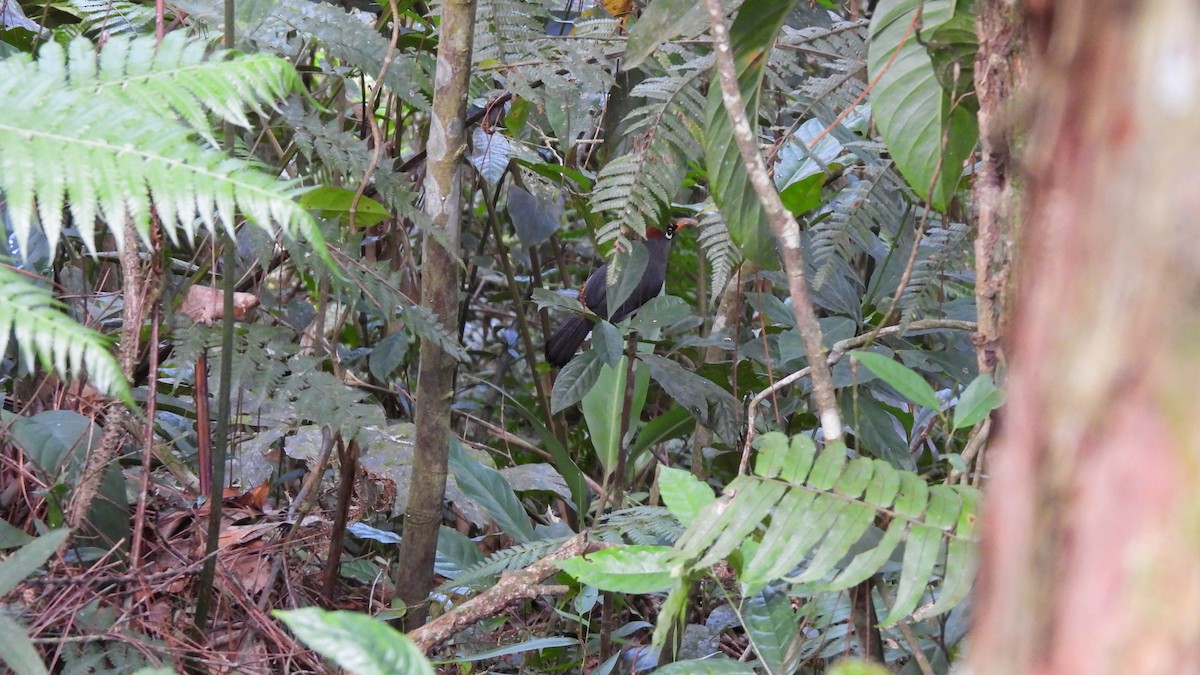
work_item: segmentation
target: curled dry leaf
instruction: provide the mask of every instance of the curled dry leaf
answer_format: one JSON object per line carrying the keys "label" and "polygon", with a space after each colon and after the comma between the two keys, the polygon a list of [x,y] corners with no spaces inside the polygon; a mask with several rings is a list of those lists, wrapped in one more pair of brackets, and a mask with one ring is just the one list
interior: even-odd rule
{"label": "curled dry leaf", "polygon": [[[223,299],[222,290],[208,286],[193,285],[189,289],[180,309],[181,313],[195,322],[210,325],[223,317]],[[257,295],[250,293],[234,292],[234,319],[243,320],[248,316],[250,311],[258,305],[260,299]]]}

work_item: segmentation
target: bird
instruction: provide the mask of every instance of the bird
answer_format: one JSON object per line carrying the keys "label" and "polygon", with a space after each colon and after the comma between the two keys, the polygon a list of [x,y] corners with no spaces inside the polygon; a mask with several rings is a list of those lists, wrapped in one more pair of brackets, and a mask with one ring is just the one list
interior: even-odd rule
{"label": "bird", "polygon": [[[660,293],[665,281],[670,243],[677,230],[688,225],[694,226],[699,222],[691,218],[677,218],[663,230],[648,226],[644,243],[648,251],[648,260],[641,279],[628,298],[609,317],[607,302],[607,274],[609,266],[607,262],[602,265],[589,276],[579,294],[578,299],[592,312],[602,318],[615,323],[627,317]],[[584,315],[574,315],[563,322],[545,344],[545,355],[548,362],[557,367],[565,366],[574,356],[592,329],[593,321]]]}

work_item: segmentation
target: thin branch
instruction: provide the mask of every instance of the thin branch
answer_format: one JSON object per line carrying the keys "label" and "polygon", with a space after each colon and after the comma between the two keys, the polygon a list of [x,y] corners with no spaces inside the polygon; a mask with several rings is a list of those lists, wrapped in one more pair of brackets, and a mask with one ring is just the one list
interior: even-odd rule
{"label": "thin branch", "polygon": [[[827,371],[843,357],[848,351],[870,343],[881,337],[915,331],[947,329],[973,331],[977,330],[977,323],[968,321],[931,319],[917,321],[901,325],[886,326],[867,334],[852,337],[836,342],[828,354],[823,364]],[[810,365],[778,380],[752,398],[747,408],[747,431],[739,473],[745,473],[748,467],[748,461],[752,443],[754,438],[757,409],[762,402],[777,391],[809,375],[811,371]]]}
{"label": "thin branch", "polygon": [[756,142],[739,88],[723,4],[720,0],[706,0],[715,48],[716,62],[725,108],[731,119],[735,139],[752,184],[779,245],[797,324],[812,364],[813,398],[818,410],[825,439],[830,442],[842,439],[842,422],[838,411],[831,372],[825,361],[822,334],[810,296],[807,281],[804,276],[804,261],[799,226],[793,215],[784,206],[770,178]]}

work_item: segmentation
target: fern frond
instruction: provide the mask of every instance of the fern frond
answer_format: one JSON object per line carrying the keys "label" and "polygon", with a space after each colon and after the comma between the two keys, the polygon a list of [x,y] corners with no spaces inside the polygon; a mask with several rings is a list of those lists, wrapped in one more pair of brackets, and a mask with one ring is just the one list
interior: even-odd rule
{"label": "fern frond", "polygon": [[865,168],[861,176],[847,174],[847,184],[838,194],[828,201],[810,227],[811,239],[807,250],[816,272],[813,278],[814,288],[820,289],[827,280],[836,260],[850,261],[860,252],[878,251],[882,246],[877,232],[888,227],[903,215],[904,205],[893,188],[896,176],[892,166],[884,164]]}
{"label": "fern frond", "polygon": [[151,39],[110,38],[99,53],[85,40],[71,41],[68,54],[70,87],[118,101],[122,98],[166,119],[177,115],[213,145],[217,146],[207,112],[243,128],[251,127],[244,110],[248,107],[260,114],[293,92],[302,90],[302,82],[290,64],[266,54],[243,55],[228,61],[229,52],[221,50],[208,56],[206,44],[190,38],[182,31],[165,35],[160,45]]}
{"label": "fern frond", "polygon": [[92,35],[106,34],[112,36],[136,33],[151,25],[155,19],[155,9],[153,5],[141,4],[127,0],[70,0],[70,4],[81,19],[86,32]]}
{"label": "fern frond", "polygon": [[923,310],[931,309],[943,294],[946,271],[964,269],[972,252],[972,243],[970,228],[966,224],[957,222],[946,222],[941,217],[931,216],[931,221],[925,234],[920,243],[920,250],[911,275],[899,302],[902,322],[910,322]]}
{"label": "fern frond", "polygon": [[[252,29],[238,36],[263,49],[292,59],[306,48],[308,39],[320,43],[326,56],[356,67],[369,77],[378,77],[388,53],[390,43],[371,25],[375,18],[354,10],[347,12],[332,4],[305,0],[280,0],[266,17]],[[428,110],[430,74],[414,54],[398,51],[394,53],[382,82],[391,92],[418,110]],[[211,27],[220,27],[223,22],[223,0],[173,0],[173,4],[186,11],[190,18]]]}
{"label": "fern frond", "polygon": [[679,522],[668,509],[661,507],[637,506],[610,513],[602,517],[593,531],[593,536],[602,541],[617,543],[630,543],[636,545],[668,545],[674,543],[684,531]]}
{"label": "fern frond", "polygon": [[[128,59],[143,58],[150,62],[136,67],[143,75],[157,71],[152,36],[116,48],[115,66],[86,55],[93,47],[81,37],[70,44],[71,59],[58,43],[46,43],[35,62],[25,54],[0,61],[0,189],[6,194],[15,233],[22,250],[27,249],[35,208],[53,252],[62,233],[64,206],[68,205],[76,227],[89,251],[96,253],[94,219],[102,215],[120,247],[126,219],[132,222],[148,242],[151,208],[155,211],[169,236],[178,241],[180,230],[193,239],[197,218],[208,230],[216,232],[219,221],[231,234],[238,211],[269,233],[277,226],[292,238],[301,231],[323,252],[323,241],[310,215],[293,200],[302,188],[258,170],[246,162],[193,142],[192,130],[103,85]],[[248,105],[274,90],[275,83],[244,90],[227,90],[206,81],[224,77],[245,57],[234,57],[210,70],[198,66],[189,77],[206,84],[162,87],[172,92],[171,105],[207,101],[220,90],[235,98],[215,107],[229,110],[237,99]],[[250,74],[268,72],[282,66],[265,66],[256,56],[248,69]]]}
{"label": "fern frond", "polygon": [[62,311],[62,306],[47,288],[14,271],[8,266],[0,264],[0,355],[6,354],[11,335],[14,339],[22,362],[31,369],[38,363],[53,369],[65,379],[86,374],[93,386],[102,392],[133,404],[129,385],[110,349],[109,341],[98,333],[78,323]]}
{"label": "fern frond", "polygon": [[503,572],[523,569],[560,548],[567,538],[563,537],[538,541],[517,545],[494,553],[481,562],[465,570],[453,579],[439,587],[439,591],[444,592],[456,588],[478,588],[489,584]]}
{"label": "fern frond", "polygon": [[734,244],[727,226],[719,211],[709,197],[702,208],[697,241],[704,253],[705,258],[711,264],[711,299],[715,305],[728,282],[733,268],[740,260],[740,249]]}
{"label": "fern frond", "polygon": [[706,64],[695,60],[668,76],[649,78],[632,89],[631,96],[649,100],[626,117],[624,134],[633,138],[631,151],[609,162],[600,172],[591,199],[591,209],[606,213],[607,224],[598,234],[598,241],[606,242],[616,238],[621,227],[628,227],[643,236],[647,227],[656,225],[682,184],[688,159],[700,153],[699,129],[694,118],[695,111],[704,109],[704,100],[700,88],[707,69]]}
{"label": "fern frond", "polygon": [[[779,578],[829,591],[847,589],[878,572],[901,543],[905,544],[896,599],[884,624],[891,624],[911,614],[934,577],[938,560],[945,559],[936,612],[949,610],[968,594],[974,569],[974,524],[978,509],[979,492],[966,486],[929,486],[918,474],[893,468],[885,462],[862,457],[848,461],[844,443],[831,444],[819,453],[808,436],[787,437],[773,432],[762,436],[754,475],[741,475],[726,488],[726,495],[704,509],[675,546],[685,573],[708,567],[724,559],[765,526],[759,545],[744,565],[739,580],[752,593]],[[848,565],[838,570],[838,564],[856,544],[863,545],[864,537],[881,515],[890,520],[877,543],[858,553]],[[804,562],[798,576],[787,577]]]}

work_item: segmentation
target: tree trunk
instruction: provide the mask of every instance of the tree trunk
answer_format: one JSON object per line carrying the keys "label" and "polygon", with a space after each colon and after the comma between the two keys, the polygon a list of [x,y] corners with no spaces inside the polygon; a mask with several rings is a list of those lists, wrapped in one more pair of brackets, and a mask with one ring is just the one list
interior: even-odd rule
{"label": "tree trunk", "polygon": [[979,613],[971,653],[973,673],[1200,673],[1200,400],[1195,391],[1200,378],[1200,231],[1195,227],[1200,201],[1193,161],[1200,149],[1200,6],[1189,0],[1071,0],[1054,4],[1028,2],[1036,43],[1046,46],[1033,70],[1038,75],[1028,147],[1028,218],[1023,233],[1017,311],[1012,323],[1010,401],[997,447],[985,514]]}
{"label": "tree trunk", "polygon": [[[427,151],[427,172],[424,203],[434,228],[442,230],[454,250],[447,250],[433,237],[426,235],[423,240],[421,279],[421,303],[438,317],[447,333],[455,336],[458,306],[459,268],[457,257],[462,208],[461,161],[466,146],[465,116],[472,57],[473,28],[476,4],[474,0],[444,0],[442,10],[433,102]],[[423,624],[427,611],[426,600],[432,584],[434,560],[445,492],[450,435],[450,412],[456,360],[433,341],[422,339],[416,397],[416,425],[413,470],[399,558],[397,594],[410,607],[404,623],[409,630]]]}

